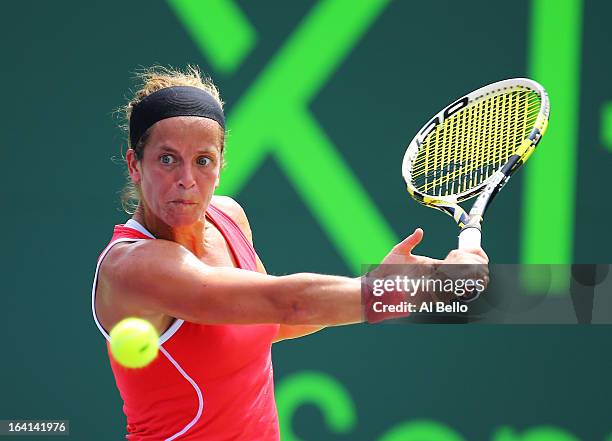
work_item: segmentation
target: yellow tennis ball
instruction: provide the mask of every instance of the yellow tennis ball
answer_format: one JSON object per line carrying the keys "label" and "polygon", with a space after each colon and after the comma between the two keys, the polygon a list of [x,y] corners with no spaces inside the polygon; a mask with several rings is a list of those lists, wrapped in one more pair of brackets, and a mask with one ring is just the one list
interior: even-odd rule
{"label": "yellow tennis ball", "polygon": [[139,368],[147,365],[156,358],[158,351],[158,343],[159,337],[157,331],[149,321],[138,318],[126,318],[115,325],[110,332],[110,346],[111,352],[115,360],[124,367],[131,368]]}

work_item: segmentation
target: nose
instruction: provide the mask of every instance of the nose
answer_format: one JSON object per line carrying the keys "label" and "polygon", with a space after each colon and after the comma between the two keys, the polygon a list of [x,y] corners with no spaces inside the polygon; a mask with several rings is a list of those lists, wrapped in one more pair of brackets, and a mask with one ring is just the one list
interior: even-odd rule
{"label": "nose", "polygon": [[179,187],[186,189],[192,188],[196,183],[194,178],[194,174],[189,166],[181,167],[178,183]]}

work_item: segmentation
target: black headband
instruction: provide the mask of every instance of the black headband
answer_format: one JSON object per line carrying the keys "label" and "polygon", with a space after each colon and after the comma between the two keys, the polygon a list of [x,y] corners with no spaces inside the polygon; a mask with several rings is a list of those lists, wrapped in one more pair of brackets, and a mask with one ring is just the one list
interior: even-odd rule
{"label": "black headband", "polygon": [[212,95],[200,88],[189,86],[174,86],[161,89],[147,96],[133,107],[130,118],[130,139],[131,147],[135,148],[143,135],[152,125],[163,119],[179,116],[197,116],[214,120],[225,130],[225,118],[220,104]]}

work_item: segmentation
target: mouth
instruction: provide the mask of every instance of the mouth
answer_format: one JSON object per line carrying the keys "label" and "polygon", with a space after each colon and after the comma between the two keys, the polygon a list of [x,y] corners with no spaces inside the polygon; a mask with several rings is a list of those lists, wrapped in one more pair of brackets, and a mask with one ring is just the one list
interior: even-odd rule
{"label": "mouth", "polygon": [[189,200],[179,199],[175,200],[169,202],[172,204],[175,204],[183,206],[186,206],[197,205],[197,202]]}

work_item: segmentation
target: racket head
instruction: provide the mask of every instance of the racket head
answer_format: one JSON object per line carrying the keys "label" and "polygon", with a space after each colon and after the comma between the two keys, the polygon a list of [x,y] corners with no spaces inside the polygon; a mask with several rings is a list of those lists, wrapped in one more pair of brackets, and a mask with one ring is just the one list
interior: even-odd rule
{"label": "racket head", "polygon": [[518,155],[519,159],[513,162],[512,173],[529,158],[547,127],[550,108],[547,93],[541,85],[527,78],[514,78],[493,83],[478,89],[454,101],[439,112],[422,127],[407,147],[402,166],[402,172],[408,191],[414,199],[423,204],[447,212],[461,225],[467,221],[467,214],[457,204],[481,193],[500,168],[504,166],[513,155]]}

